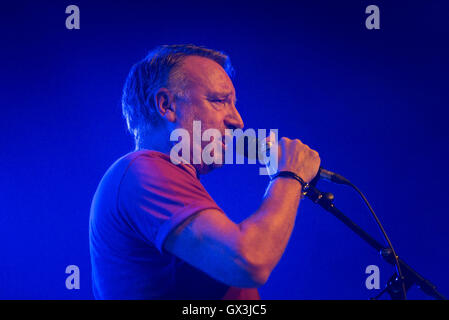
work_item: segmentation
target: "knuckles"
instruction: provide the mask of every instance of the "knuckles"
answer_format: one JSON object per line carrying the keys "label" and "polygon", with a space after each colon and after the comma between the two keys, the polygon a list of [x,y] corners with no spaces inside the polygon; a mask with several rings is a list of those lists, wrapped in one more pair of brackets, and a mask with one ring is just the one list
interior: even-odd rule
{"label": "knuckles", "polygon": [[282,136],[279,140],[279,155],[278,155],[284,169],[295,172],[308,181],[312,180],[317,173],[318,172],[321,161],[319,153],[308,146],[298,139],[290,139]]}
{"label": "knuckles", "polygon": [[308,158],[315,160],[320,160],[320,158],[319,153],[315,150],[314,150],[300,140],[298,139],[290,139],[286,137],[281,137],[279,141],[279,144],[282,150],[283,150],[288,154],[291,152],[299,152]]}
{"label": "knuckles", "polygon": [[282,137],[279,142],[280,144],[285,146],[287,144],[290,142],[290,139],[285,137]]}

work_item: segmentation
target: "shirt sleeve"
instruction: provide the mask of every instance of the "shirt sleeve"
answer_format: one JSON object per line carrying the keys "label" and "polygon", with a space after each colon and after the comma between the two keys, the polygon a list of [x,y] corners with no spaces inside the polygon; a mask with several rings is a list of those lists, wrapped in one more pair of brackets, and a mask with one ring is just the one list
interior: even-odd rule
{"label": "shirt sleeve", "polygon": [[123,177],[119,187],[117,205],[128,225],[145,241],[154,245],[161,253],[163,249],[163,244],[169,233],[189,217],[206,209],[214,209],[223,212],[207,192],[197,177],[193,175],[180,165],[176,165],[162,158],[141,155],[131,161]]}

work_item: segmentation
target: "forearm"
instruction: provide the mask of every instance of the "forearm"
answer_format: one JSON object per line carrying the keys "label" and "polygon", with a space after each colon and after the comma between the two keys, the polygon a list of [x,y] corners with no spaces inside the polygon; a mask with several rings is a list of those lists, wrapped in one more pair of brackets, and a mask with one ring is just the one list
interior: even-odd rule
{"label": "forearm", "polygon": [[225,215],[212,209],[203,211],[187,219],[167,236],[163,247],[169,252],[208,274],[212,277],[229,285],[239,287],[257,287],[264,284],[272,270],[282,256],[293,228],[300,198],[301,186],[295,179],[279,177],[269,184],[261,206],[255,213],[239,224],[235,224]]}
{"label": "forearm", "polygon": [[271,182],[268,188],[263,201],[260,207],[255,213],[239,224],[241,235],[241,250],[249,264],[255,266],[268,276],[271,271],[279,261],[285,249],[293,229],[300,200],[301,186],[296,180],[289,178],[282,178],[280,177]]}

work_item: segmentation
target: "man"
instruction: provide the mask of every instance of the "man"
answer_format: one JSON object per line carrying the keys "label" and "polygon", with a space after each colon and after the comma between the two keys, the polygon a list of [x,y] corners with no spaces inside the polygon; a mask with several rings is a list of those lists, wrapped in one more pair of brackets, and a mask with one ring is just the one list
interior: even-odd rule
{"label": "man", "polygon": [[[232,70],[228,57],[222,53],[193,45],[160,46],[132,68],[125,85],[123,95],[123,111],[129,130],[133,133],[137,149],[116,161],[109,169],[100,183],[92,203],[90,223],[90,244],[93,272],[93,288],[95,297],[101,299],[259,299],[257,288],[264,284],[284,252],[293,228],[302,190],[302,184],[289,176],[282,176],[271,181],[259,209],[240,224],[232,222],[207,193],[198,178],[219,165],[192,164],[191,158],[180,164],[171,163],[169,155],[174,142],[170,140],[170,132],[182,127],[192,134],[192,121],[200,121],[203,129],[216,128],[224,135],[226,129],[243,128],[243,122],[236,108],[235,90],[230,77]],[[278,145],[278,171],[287,171],[309,183],[317,173],[320,162],[318,153],[299,141],[281,138]]]}

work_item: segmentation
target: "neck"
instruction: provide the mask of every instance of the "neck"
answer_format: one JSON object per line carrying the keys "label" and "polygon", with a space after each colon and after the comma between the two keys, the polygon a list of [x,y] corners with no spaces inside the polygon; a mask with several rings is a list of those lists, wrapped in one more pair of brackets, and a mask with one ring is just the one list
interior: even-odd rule
{"label": "neck", "polygon": [[157,151],[169,155],[170,151],[173,145],[173,142],[169,140],[168,136],[163,132],[152,132],[152,135],[144,135],[139,138],[136,143],[136,151],[139,150],[145,149]]}
{"label": "neck", "polygon": [[[160,131],[153,131],[151,135],[143,135],[137,140],[136,145],[136,151],[146,149],[160,152],[170,156],[170,152],[172,148],[175,143],[169,139],[170,134],[166,132]],[[203,163],[199,164],[191,164],[196,170],[198,175],[205,174],[213,170],[213,166],[209,166]],[[190,154],[190,155],[192,159],[192,155]]]}

